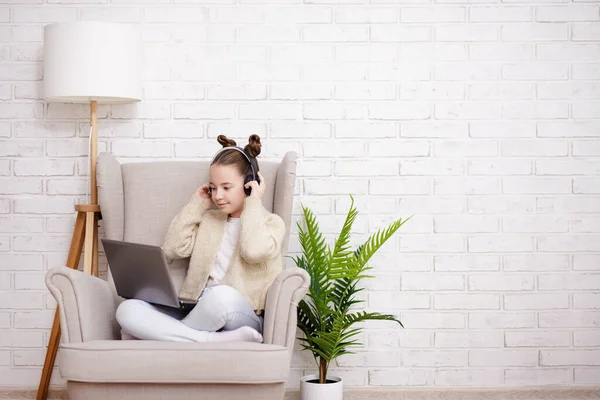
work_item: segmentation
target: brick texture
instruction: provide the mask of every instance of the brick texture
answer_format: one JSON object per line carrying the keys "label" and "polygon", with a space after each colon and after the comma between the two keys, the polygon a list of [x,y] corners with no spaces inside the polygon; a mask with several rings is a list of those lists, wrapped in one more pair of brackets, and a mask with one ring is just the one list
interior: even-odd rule
{"label": "brick texture", "polygon": [[[395,218],[415,215],[371,262],[376,278],[365,282],[364,309],[398,314],[406,328],[383,322],[366,324],[356,355],[345,355],[332,365],[330,373],[342,376],[350,387],[600,385],[600,86],[600,8],[595,1],[508,1],[504,2],[349,0],[219,0],[202,2],[138,0],[56,0],[8,1],[0,5],[0,386],[37,386],[54,307],[43,281],[46,270],[64,263],[69,245],[73,205],[85,198],[89,106],[43,102],[43,25],[56,21],[100,20],[138,24],[144,41],[143,101],[133,105],[99,106],[99,148],[127,161],[210,159],[217,135],[223,133],[239,139],[256,132],[264,139],[263,159],[279,159],[288,149],[298,151],[299,161],[290,255],[299,251],[295,222],[301,218],[300,201],[314,210],[328,237],[339,232],[351,193],[360,207],[355,232],[362,239]],[[311,356],[296,348],[288,386],[299,386],[299,376],[316,371]],[[65,385],[56,372],[52,385]]]}

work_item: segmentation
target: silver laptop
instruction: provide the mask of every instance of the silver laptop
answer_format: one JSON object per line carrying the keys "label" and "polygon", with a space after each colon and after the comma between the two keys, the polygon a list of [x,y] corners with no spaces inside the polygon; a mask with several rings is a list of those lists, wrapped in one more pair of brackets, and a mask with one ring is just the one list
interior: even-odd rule
{"label": "silver laptop", "polygon": [[127,299],[139,299],[154,304],[188,311],[194,307],[196,302],[180,300],[170,275],[165,255],[161,247],[106,239],[102,239],[102,242],[118,295]]}

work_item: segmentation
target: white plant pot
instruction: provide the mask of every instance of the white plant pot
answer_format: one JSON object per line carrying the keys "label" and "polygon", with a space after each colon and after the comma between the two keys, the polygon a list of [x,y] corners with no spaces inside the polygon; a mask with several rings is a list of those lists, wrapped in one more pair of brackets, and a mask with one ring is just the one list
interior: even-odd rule
{"label": "white plant pot", "polygon": [[300,378],[300,386],[301,400],[343,400],[343,382],[341,378],[337,377],[327,376],[327,383],[323,384],[319,384],[319,375],[307,375]]}

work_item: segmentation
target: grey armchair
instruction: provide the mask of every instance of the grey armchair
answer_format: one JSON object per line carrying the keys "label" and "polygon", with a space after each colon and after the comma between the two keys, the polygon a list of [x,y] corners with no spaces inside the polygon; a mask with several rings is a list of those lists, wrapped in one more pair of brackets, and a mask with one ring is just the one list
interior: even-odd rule
{"label": "grey armchair", "polygon": [[[195,399],[241,399],[252,400],[283,399],[296,333],[296,307],[308,289],[309,275],[299,268],[286,268],[269,287],[265,308],[264,343],[189,343],[136,340],[120,340],[120,329],[115,318],[115,310],[122,300],[116,293],[110,272],[106,281],[66,267],[59,267],[47,272],[46,284],[59,305],[62,334],[58,358],[60,375],[66,379],[70,400],[143,399]],[[98,159],[97,180],[105,234],[106,238],[157,245],[161,245],[171,219],[189,199],[191,193],[207,180],[209,163],[173,161],[120,164],[110,153],[102,153]],[[296,166],[296,153],[289,152],[280,163],[260,162],[261,172],[269,184],[263,203],[269,209],[281,216],[287,224],[287,234],[283,254],[287,254]],[[186,273],[187,260],[176,260],[171,266],[171,274],[178,290]]]}

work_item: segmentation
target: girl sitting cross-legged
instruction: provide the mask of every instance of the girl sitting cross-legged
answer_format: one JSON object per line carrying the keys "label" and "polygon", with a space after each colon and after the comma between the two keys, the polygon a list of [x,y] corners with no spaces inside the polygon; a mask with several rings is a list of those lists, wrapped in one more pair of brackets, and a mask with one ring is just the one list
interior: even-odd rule
{"label": "girl sitting cross-legged", "polygon": [[[123,339],[137,339],[194,342],[225,341],[247,341],[262,342],[263,316],[266,294],[271,283],[282,270],[283,262],[281,251],[286,228],[282,218],[266,210],[261,203],[267,183],[259,171],[256,159],[261,150],[260,137],[251,134],[248,144],[242,149],[235,142],[221,134],[216,140],[224,147],[216,153],[210,167],[210,182],[199,187],[189,201],[173,219],[166,235],[163,249],[168,260],[190,258],[189,267],[179,293],[180,300],[198,301],[188,313],[178,309],[158,306],[136,299],[125,300],[117,307],[116,318],[122,329]],[[218,209],[210,209],[214,203]]]}

